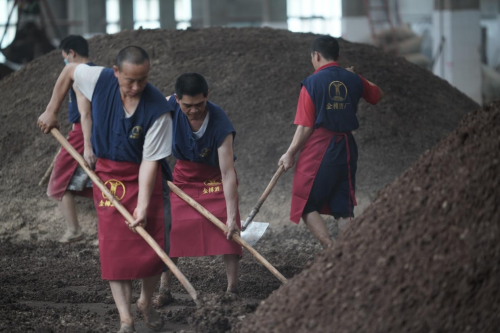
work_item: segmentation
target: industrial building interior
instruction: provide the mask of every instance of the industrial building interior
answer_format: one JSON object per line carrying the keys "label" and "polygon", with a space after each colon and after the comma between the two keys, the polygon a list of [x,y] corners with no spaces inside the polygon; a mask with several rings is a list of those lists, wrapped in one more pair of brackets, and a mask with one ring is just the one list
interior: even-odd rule
{"label": "industrial building interior", "polygon": [[401,56],[430,70],[436,75],[446,80],[480,104],[498,99],[500,62],[500,2],[496,0],[467,1],[439,0],[412,1],[408,0],[172,0],[46,0],[40,1],[18,0],[0,0],[0,22],[1,48],[0,61],[14,71],[37,54],[24,58],[23,52],[28,52],[26,48],[19,54],[7,48],[14,42],[21,42],[23,35],[19,32],[27,22],[35,22],[48,38],[48,42],[55,47],[62,38],[69,34],[79,34],[89,38],[98,34],[113,34],[128,29],[174,29],[203,28],[213,26],[236,27],[269,27],[297,32],[310,32],[318,34],[327,34],[354,42],[374,44],[384,50]]}
{"label": "industrial building interior", "polygon": [[0,321],[0,332],[85,333],[174,333],[345,333],[500,332],[500,0],[0,0]]}

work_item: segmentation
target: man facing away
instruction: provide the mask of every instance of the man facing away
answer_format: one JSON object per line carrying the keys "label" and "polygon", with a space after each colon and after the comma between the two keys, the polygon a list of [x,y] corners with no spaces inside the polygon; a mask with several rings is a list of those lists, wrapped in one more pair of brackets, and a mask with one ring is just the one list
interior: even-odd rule
{"label": "man facing away", "polygon": [[[195,200],[227,225],[230,232],[226,235],[211,222],[173,193],[171,193],[172,219],[172,227],[170,235],[171,244],[170,255],[175,262],[180,257],[223,255],[228,279],[227,292],[238,293],[238,279],[239,259],[242,254],[242,247],[231,239],[233,234],[239,233],[240,221],[238,206],[238,193],[236,172],[234,166],[233,141],[236,133],[224,110],[208,100],[209,88],[204,76],[196,73],[185,73],[176,80],[175,87],[176,94],[167,98],[173,110],[173,154],[177,159],[173,175],[174,183]],[[171,272],[163,273],[157,305],[163,306],[172,300],[170,290]]]}
{"label": "man facing away", "polygon": [[129,46],[118,52],[114,68],[68,65],[62,72],[55,86],[51,101],[38,121],[39,127],[47,134],[55,125],[54,114],[59,107],[64,96],[74,80],[78,97],[92,106],[92,119],[87,115],[83,118],[88,126],[91,121],[91,136],[92,148],[97,158],[95,172],[126,209],[133,213],[135,221],[128,226],[124,223],[124,219],[111,202],[98,188],[94,187],[94,202],[98,218],[99,247],[102,278],[109,281],[114,300],[120,316],[120,333],[135,332],[133,317],[131,313],[132,291],[131,279],[142,279],[141,293],[136,306],[141,313],[148,327],[159,331],[163,325],[162,317],[152,308],[152,296],[164,267],[163,263],[146,241],[133,231],[136,226],[142,226],[168,254],[168,234],[169,226],[166,219],[164,188],[166,184],[162,177],[162,169],[160,165],[171,152],[172,128],[171,108],[161,93],[148,82],[150,66],[149,56],[141,47]]}
{"label": "man facing away", "polygon": [[314,74],[303,80],[294,124],[298,125],[290,147],[280,159],[278,164],[284,166],[285,171],[293,167],[295,163],[295,155],[300,151],[294,175],[290,220],[298,224],[302,216],[307,227],[324,247],[329,246],[332,242],[324,220],[320,214],[329,214],[339,220],[339,230],[343,231],[352,217],[356,201],[354,192],[358,153],[357,146],[351,131],[356,130],[359,126],[356,114],[359,101],[362,97],[371,104],[376,104],[383,96],[383,91],[373,83],[354,73],[354,68],[342,69],[337,62],[339,58],[339,45],[337,40],[330,36],[320,36],[311,45],[311,60],[315,70]]}
{"label": "man facing away", "polygon": [[[49,182],[47,192],[48,196],[57,200],[59,208],[66,222],[66,231],[58,242],[67,243],[78,241],[84,237],[78,222],[75,205],[74,195],[78,195],[90,198],[92,197],[91,181],[83,170],[64,148],[61,148],[61,152],[57,155]],[[75,35],[71,35],[61,40],[60,47],[62,56],[66,64],[86,64],[93,67],[94,65],[89,58],[89,47],[87,41],[81,36]],[[80,113],[75,92],[72,87],[69,92],[68,114],[69,122],[73,125],[68,137],[68,141],[80,154],[84,154],[84,148],[91,146],[90,140],[84,141]],[[95,163],[95,158],[90,148],[85,150],[91,154],[87,158],[91,163]]]}

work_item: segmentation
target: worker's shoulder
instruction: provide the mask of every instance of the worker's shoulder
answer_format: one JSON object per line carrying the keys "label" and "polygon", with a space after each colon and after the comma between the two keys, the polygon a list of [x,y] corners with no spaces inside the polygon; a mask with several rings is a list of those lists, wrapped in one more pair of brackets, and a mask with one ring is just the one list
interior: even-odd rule
{"label": "worker's shoulder", "polygon": [[157,88],[152,84],[148,82],[145,87],[143,93],[145,95],[147,103],[149,104],[153,104],[158,106],[162,106],[162,109],[170,105],[168,101],[165,98],[164,94]]}
{"label": "worker's shoulder", "polygon": [[208,109],[210,113],[210,119],[214,119],[214,122],[220,123],[222,127],[226,127],[228,126],[232,127],[232,123],[227,113],[223,108],[216,104],[212,102],[208,101],[207,104]]}
{"label": "worker's shoulder", "polygon": [[86,64],[80,64],[75,70],[75,76],[79,75],[83,73],[87,73],[86,75],[88,76],[97,77],[102,80],[108,79],[107,80],[117,81],[116,77],[115,77],[113,68],[111,68],[100,66],[93,66]]}
{"label": "worker's shoulder", "polygon": [[149,81],[144,88],[144,93],[146,93],[149,97],[160,98],[166,102],[167,102],[163,93],[157,88],[152,84]]}
{"label": "worker's shoulder", "polygon": [[340,81],[345,82],[360,83],[361,79],[358,74],[352,72],[346,69],[339,67],[335,66],[335,67],[328,68],[325,70],[321,70],[311,75],[304,80],[309,82],[320,81],[318,82],[325,81]]}
{"label": "worker's shoulder", "polygon": [[207,105],[212,117],[212,114],[217,117],[227,118],[227,114],[225,110],[220,106],[217,104],[210,101],[207,101]]}

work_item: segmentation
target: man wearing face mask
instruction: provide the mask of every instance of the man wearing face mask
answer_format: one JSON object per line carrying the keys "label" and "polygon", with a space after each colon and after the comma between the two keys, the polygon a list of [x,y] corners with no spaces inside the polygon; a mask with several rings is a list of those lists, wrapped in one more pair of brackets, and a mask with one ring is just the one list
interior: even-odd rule
{"label": "man wearing face mask", "polygon": [[159,331],[163,325],[162,317],[152,308],[152,296],[164,267],[163,262],[142,237],[132,231],[140,224],[168,254],[170,216],[168,194],[165,178],[172,179],[165,158],[171,154],[172,130],[172,109],[161,92],[149,83],[150,60],[145,50],[136,46],[127,46],[119,52],[113,68],[71,64],[67,66],[60,75],[46,110],[39,118],[38,125],[45,134],[58,124],[55,116],[65,94],[74,81],[79,103],[92,106],[83,108],[82,120],[86,125],[91,123],[91,141],[93,150],[98,159],[95,168],[97,175],[127,210],[133,213],[135,221],[128,226],[124,223],[124,219],[111,202],[98,188],[94,187],[94,203],[98,218],[99,247],[102,279],[109,281],[114,300],[120,316],[120,333],[135,332],[133,317],[131,313],[132,291],[132,279],[142,279],[141,292],[136,308],[141,312],[148,327]]}
{"label": "man wearing face mask", "polygon": [[[58,242],[65,243],[70,243],[83,239],[83,234],[78,222],[75,206],[74,195],[82,196],[92,198],[92,185],[90,180],[83,170],[64,148],[62,148],[55,161],[53,170],[48,184],[48,188],[47,192],[48,196],[57,200],[59,208],[66,222],[67,230]],[[72,129],[69,134],[68,140],[73,147],[81,154],[86,153],[86,159],[91,166],[95,163],[95,157],[92,151],[90,140],[84,141],[80,113],[75,92],[72,87],[69,92],[68,113],[69,122],[72,124]],[[71,63],[78,64],[86,64],[93,67],[94,65],[89,58],[89,47],[87,42],[82,36],[74,35],[70,35],[62,40],[59,47],[66,65]]]}
{"label": "man wearing face mask", "polygon": [[[167,98],[174,111],[173,116],[174,129],[172,151],[177,160],[173,176],[175,184],[227,225],[230,232],[226,235],[219,229],[176,195],[171,192],[172,220],[170,257],[176,262],[179,257],[187,257],[223,255],[228,283],[227,292],[238,293],[238,280],[239,258],[243,253],[240,245],[231,240],[232,236],[239,233],[240,221],[238,206],[238,193],[236,172],[234,166],[233,141],[236,133],[228,117],[223,109],[208,100],[208,84],[202,75],[195,73],[185,73],[175,81],[175,94]],[[158,306],[167,305],[172,299],[170,290],[172,274],[168,271],[163,273],[159,295],[156,301]]]}

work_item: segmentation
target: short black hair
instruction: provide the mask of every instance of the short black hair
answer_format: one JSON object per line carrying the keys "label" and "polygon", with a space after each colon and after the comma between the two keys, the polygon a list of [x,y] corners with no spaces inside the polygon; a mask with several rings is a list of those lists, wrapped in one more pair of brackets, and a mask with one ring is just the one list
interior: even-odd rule
{"label": "short black hair", "polygon": [[312,43],[311,48],[311,54],[314,54],[314,52],[320,53],[323,58],[327,60],[334,61],[338,60],[339,54],[339,44],[336,38],[331,36],[325,35],[319,37]]}
{"label": "short black hair", "polygon": [[60,42],[59,49],[63,50],[66,54],[69,54],[69,51],[72,50],[82,57],[88,57],[89,55],[89,48],[88,43],[86,39],[79,35],[70,35],[66,37]]}
{"label": "short black hair", "polygon": [[203,94],[204,98],[208,96],[208,84],[205,78],[201,74],[195,73],[185,73],[178,77],[175,83],[175,91],[177,98],[181,99],[185,95],[191,96],[195,96],[199,94]]}
{"label": "short black hair", "polygon": [[115,61],[115,64],[120,71],[123,62],[127,62],[133,64],[139,65],[150,61],[148,53],[142,48],[138,46],[127,46],[119,51]]}

